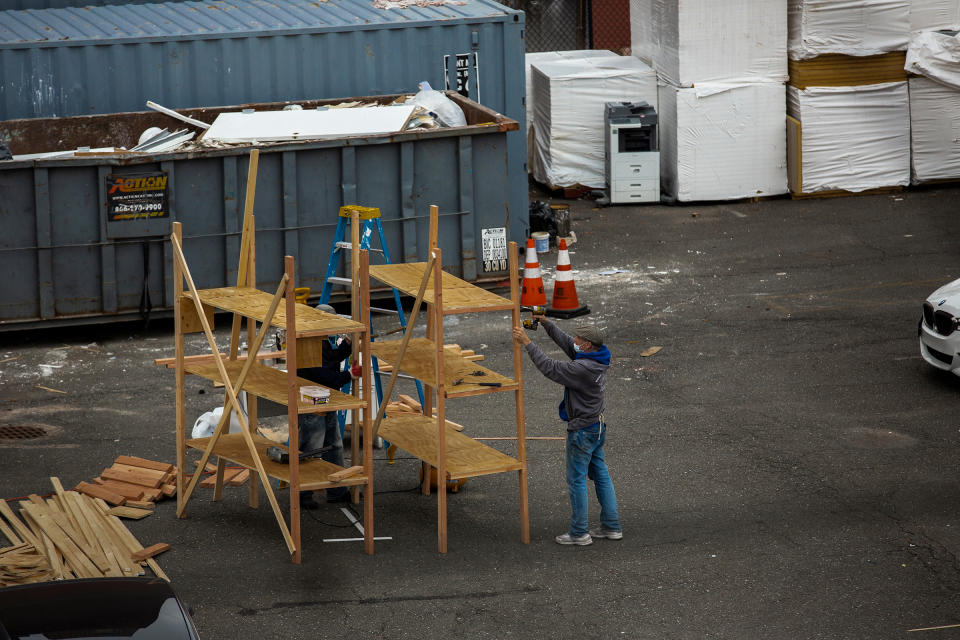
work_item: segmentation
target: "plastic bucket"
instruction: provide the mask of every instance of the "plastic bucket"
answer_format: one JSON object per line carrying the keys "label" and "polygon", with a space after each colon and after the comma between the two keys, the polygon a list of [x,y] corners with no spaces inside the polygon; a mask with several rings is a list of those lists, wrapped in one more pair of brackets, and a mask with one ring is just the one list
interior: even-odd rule
{"label": "plastic bucket", "polygon": [[550,237],[548,232],[542,231],[532,232],[531,236],[535,243],[535,248],[538,253],[544,253],[549,251],[549,241]]}

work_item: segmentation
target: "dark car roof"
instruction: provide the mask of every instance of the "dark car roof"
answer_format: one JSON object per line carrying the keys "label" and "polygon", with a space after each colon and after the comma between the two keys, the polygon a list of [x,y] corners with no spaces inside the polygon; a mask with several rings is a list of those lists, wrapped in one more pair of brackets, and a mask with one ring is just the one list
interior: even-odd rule
{"label": "dark car roof", "polygon": [[68,580],[0,588],[0,640],[15,639],[27,637],[76,640],[84,638],[130,638],[136,633],[137,640],[167,639],[195,639],[196,635],[175,594],[166,582],[157,578],[103,578],[98,579]]}

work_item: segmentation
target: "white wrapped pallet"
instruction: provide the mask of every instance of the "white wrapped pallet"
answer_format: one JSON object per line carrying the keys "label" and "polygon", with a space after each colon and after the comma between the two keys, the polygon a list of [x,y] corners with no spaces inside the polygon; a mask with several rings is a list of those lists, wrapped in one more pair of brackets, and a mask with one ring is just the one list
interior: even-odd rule
{"label": "white wrapped pallet", "polygon": [[527,120],[526,125],[528,134],[533,121],[533,108],[535,97],[533,93],[531,68],[534,63],[563,60],[608,57],[617,55],[608,50],[574,50],[525,53],[526,95],[526,110]]}
{"label": "white wrapped pallet", "polygon": [[911,136],[911,155],[912,176],[915,183],[935,180],[960,180],[960,90],[945,86],[928,78],[912,77],[909,81]]}
{"label": "white wrapped pallet", "polygon": [[910,32],[933,29],[960,29],[960,0],[911,0],[910,13]]}
{"label": "white wrapped pallet", "polygon": [[787,34],[787,19],[784,0],[630,0],[632,54],[651,64],[664,80],[676,86],[688,87],[700,82],[723,80],[734,82],[783,81],[787,80],[786,42]]}
{"label": "white wrapped pallet", "polygon": [[943,84],[960,89],[960,37],[936,31],[926,30],[912,33],[910,43],[906,57],[905,68],[907,72],[933,79]]}
{"label": "white wrapped pallet", "polygon": [[907,82],[847,87],[810,87],[802,90],[791,86],[787,87],[787,109],[790,116],[799,122],[800,129],[794,139],[799,141],[799,148],[791,149],[791,185],[794,192],[805,193],[836,190],[856,192],[877,188],[908,185],[910,173],[910,120]]}
{"label": "white wrapped pallet", "polygon": [[801,60],[832,53],[854,56],[868,56],[906,49],[910,27],[910,0],[845,0],[841,2],[820,0],[788,0],[789,28],[789,54],[792,59]]}
{"label": "white wrapped pallet", "polygon": [[604,162],[604,103],[614,101],[645,101],[657,108],[657,74],[648,66],[632,56],[612,56],[608,57],[533,63],[532,76],[534,96],[534,147],[532,161],[533,175],[536,180],[551,187],[569,187],[578,185],[599,189],[605,187]]}
{"label": "white wrapped pallet", "polygon": [[784,88],[780,82],[732,84],[718,83],[699,83],[693,88],[661,87],[659,116],[661,160],[661,179],[663,192],[679,201],[726,200],[787,193]]}

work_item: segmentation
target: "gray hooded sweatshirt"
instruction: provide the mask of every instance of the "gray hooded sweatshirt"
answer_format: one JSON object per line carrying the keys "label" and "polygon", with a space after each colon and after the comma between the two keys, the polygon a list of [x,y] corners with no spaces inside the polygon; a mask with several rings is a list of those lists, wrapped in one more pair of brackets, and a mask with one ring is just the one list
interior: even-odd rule
{"label": "gray hooded sweatshirt", "polygon": [[564,398],[559,407],[560,418],[568,422],[567,431],[574,431],[597,424],[605,407],[604,396],[605,392],[606,372],[610,364],[610,351],[604,344],[589,352],[576,352],[573,339],[550,321],[542,321],[543,325],[548,334],[554,341],[572,360],[568,362],[553,359],[548,356],[532,341],[526,346],[526,350],[534,364],[545,377],[564,386]]}

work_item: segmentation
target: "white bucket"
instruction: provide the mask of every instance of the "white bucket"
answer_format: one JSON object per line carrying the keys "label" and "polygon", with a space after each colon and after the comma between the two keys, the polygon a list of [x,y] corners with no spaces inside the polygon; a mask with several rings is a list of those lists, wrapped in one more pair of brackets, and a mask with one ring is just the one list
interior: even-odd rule
{"label": "white bucket", "polygon": [[544,253],[549,251],[549,233],[544,231],[532,232],[531,236],[535,243],[535,248],[537,253]]}

